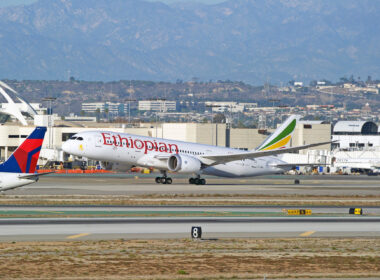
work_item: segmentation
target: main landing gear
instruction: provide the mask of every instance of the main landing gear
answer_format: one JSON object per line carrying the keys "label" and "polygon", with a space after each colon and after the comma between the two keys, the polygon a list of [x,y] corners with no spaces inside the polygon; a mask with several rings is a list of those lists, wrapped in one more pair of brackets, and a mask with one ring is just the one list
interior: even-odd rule
{"label": "main landing gear", "polygon": [[189,184],[201,185],[205,185],[206,184],[206,180],[204,179],[202,179],[198,177],[196,178],[190,178],[189,180]]}
{"label": "main landing gear", "polygon": [[168,177],[156,177],[155,180],[157,184],[172,184],[172,179]]}
{"label": "main landing gear", "polygon": [[155,178],[155,182],[158,184],[172,184],[172,178],[168,177],[167,176],[166,172],[162,172],[163,176],[161,177],[157,177]]}

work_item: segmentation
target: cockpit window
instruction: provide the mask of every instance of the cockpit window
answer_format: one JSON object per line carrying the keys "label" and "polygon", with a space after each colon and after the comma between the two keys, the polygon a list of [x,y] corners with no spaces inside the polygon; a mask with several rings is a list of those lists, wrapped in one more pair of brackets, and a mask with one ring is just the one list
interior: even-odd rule
{"label": "cockpit window", "polygon": [[81,141],[85,140],[81,137],[77,137],[77,139],[75,140]]}
{"label": "cockpit window", "polygon": [[70,139],[71,140],[76,140],[78,138],[76,136],[72,136]]}

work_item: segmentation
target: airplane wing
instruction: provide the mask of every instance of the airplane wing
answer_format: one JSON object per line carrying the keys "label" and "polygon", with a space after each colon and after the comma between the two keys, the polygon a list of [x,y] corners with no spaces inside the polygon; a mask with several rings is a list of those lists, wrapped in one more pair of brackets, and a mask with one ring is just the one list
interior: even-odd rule
{"label": "airplane wing", "polygon": [[327,142],[322,142],[299,146],[289,148],[285,148],[277,150],[255,151],[248,152],[242,153],[229,154],[219,155],[205,155],[200,158],[203,163],[207,165],[215,165],[229,162],[239,160],[250,159],[281,154],[288,153],[296,152],[300,150],[306,149],[318,146],[334,143],[336,141],[329,141]]}
{"label": "airplane wing", "polygon": [[29,174],[21,175],[18,177],[21,179],[32,179],[37,178],[37,177],[46,175],[51,174],[56,172],[54,171],[50,172],[38,173]]}

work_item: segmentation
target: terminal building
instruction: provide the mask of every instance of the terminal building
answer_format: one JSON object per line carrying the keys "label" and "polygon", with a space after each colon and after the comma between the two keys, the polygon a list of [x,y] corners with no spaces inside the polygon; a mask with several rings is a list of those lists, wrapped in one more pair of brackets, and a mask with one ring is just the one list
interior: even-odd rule
{"label": "terminal building", "polygon": [[355,172],[366,173],[380,173],[380,131],[378,126],[376,123],[369,121],[340,121],[335,124],[333,131],[332,140],[339,142],[333,144],[333,149],[332,166],[343,173],[348,174]]}
{"label": "terminal building", "polygon": [[338,121],[333,128],[332,141],[339,141],[332,147],[342,150],[363,150],[378,147],[380,148],[380,131],[378,126],[376,123],[369,121]]}

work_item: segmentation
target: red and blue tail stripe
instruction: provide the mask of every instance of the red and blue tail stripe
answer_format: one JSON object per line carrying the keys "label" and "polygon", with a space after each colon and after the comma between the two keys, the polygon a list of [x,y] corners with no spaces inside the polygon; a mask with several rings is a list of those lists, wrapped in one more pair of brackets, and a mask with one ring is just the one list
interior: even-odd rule
{"label": "red and blue tail stripe", "polygon": [[14,152],[7,161],[0,165],[0,172],[23,173],[35,173],[37,163],[42,145],[46,131],[46,127],[36,127],[35,129],[29,136]]}

